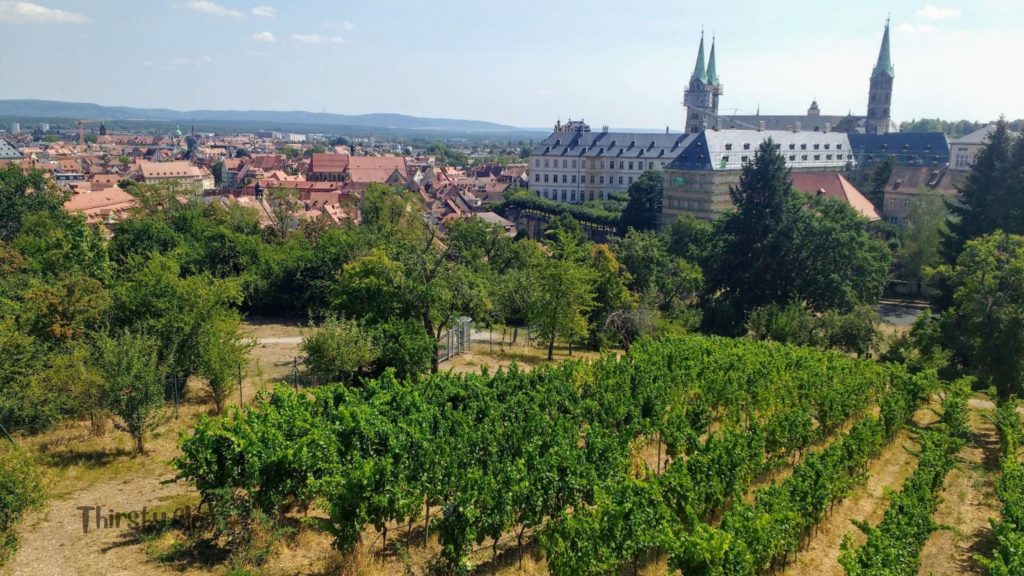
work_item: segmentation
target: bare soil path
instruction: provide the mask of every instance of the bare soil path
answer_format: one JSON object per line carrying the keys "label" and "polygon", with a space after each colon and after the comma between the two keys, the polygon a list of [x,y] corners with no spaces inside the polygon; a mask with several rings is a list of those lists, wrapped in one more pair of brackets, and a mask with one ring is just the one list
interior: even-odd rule
{"label": "bare soil path", "polygon": [[[850,534],[856,544],[862,544],[865,536],[853,525],[852,520],[866,521],[873,525],[880,521],[889,504],[887,491],[898,489],[916,468],[917,458],[915,454],[918,447],[915,434],[905,428],[899,432],[893,441],[869,467],[867,482],[835,506],[831,514],[820,525],[811,540],[807,550],[799,553],[785,571],[788,576],[843,576],[844,572],[839,563],[840,547],[845,535]],[[931,408],[925,407],[917,411],[913,419],[914,424],[920,426],[933,423],[937,418]]]}
{"label": "bare soil path", "polygon": [[969,403],[971,426],[973,435],[970,441],[957,455],[957,465],[947,476],[940,495],[943,499],[933,519],[941,528],[933,533],[922,550],[919,576],[969,575],[984,574],[984,570],[973,560],[973,555],[991,549],[991,529],[989,518],[998,517],[998,500],[994,492],[999,454],[999,441],[996,429],[985,415],[996,407],[990,401],[973,397]]}

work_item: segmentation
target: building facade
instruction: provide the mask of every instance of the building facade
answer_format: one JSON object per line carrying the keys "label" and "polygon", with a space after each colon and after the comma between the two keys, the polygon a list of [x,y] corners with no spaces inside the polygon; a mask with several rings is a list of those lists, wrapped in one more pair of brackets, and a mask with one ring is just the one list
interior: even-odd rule
{"label": "building facade", "polygon": [[689,139],[675,159],[664,167],[665,186],[660,225],[666,228],[680,216],[687,215],[710,221],[733,206],[728,191],[737,184],[744,164],[752,161],[757,149],[766,139],[771,138],[786,160],[788,167],[794,171],[819,172],[839,172],[856,163],[847,133],[823,132],[708,130]]}
{"label": "building facade", "polygon": [[571,122],[565,125],[556,124],[554,133],[536,146],[530,157],[529,169],[530,189],[540,197],[561,202],[576,203],[608,199],[610,194],[627,192],[630,185],[646,170],[662,170],[696,135],[661,133],[631,133],[602,131],[593,133],[583,121]]}

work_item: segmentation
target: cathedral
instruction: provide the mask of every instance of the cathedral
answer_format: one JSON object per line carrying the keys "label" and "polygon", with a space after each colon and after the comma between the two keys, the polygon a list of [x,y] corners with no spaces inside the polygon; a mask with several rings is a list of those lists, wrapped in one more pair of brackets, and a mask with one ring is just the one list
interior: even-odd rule
{"label": "cathedral", "polygon": [[891,104],[894,76],[894,68],[891,61],[889,24],[887,20],[877,61],[870,78],[867,116],[841,115],[822,115],[817,102],[813,102],[805,115],[763,115],[759,112],[754,115],[719,114],[719,101],[724,89],[717,72],[715,42],[713,38],[706,64],[704,38],[702,33],[695,67],[684,95],[684,105],[686,109],[686,133],[699,133],[706,129],[725,130],[775,130],[885,134],[899,131],[891,118]]}

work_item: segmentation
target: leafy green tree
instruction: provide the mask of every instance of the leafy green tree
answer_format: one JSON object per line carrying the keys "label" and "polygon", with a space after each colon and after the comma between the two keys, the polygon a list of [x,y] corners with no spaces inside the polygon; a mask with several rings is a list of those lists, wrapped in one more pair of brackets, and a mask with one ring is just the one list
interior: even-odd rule
{"label": "leafy green tree", "polygon": [[202,326],[198,341],[198,374],[204,377],[217,414],[222,413],[230,394],[240,385],[249,350],[254,346],[254,342],[243,337],[240,331],[240,322],[237,314],[225,313],[213,317]]}
{"label": "leafy green tree", "polygon": [[667,250],[667,238],[655,232],[632,229],[621,238],[615,239],[612,243],[612,247],[618,260],[622,263],[629,276],[629,286],[632,291],[638,294],[645,294],[655,289],[658,276],[666,265],[669,258]]}
{"label": "leafy green tree", "polygon": [[305,363],[317,382],[338,382],[353,384],[356,376],[372,367],[380,356],[380,349],[374,341],[374,333],[364,328],[358,321],[341,318],[331,315],[314,331],[304,337],[301,348],[306,357]]}
{"label": "leafy green tree", "polygon": [[159,363],[157,350],[160,345],[158,341],[148,336],[125,331],[114,337],[104,336],[97,338],[95,346],[96,355],[95,363],[105,381],[104,388],[105,403],[112,413],[121,420],[117,427],[131,435],[137,454],[145,453],[145,442],[148,436],[158,425],[159,410],[163,403],[165,367]]}
{"label": "leafy green tree", "polygon": [[1024,392],[1024,236],[997,233],[968,241],[955,266],[943,269],[953,289],[953,306],[948,312],[953,330],[965,343],[968,355],[967,362],[976,373],[983,387],[994,386],[1002,399]]}
{"label": "leafy green tree", "polygon": [[594,306],[589,312],[589,318],[591,341],[595,348],[600,348],[610,315],[617,310],[630,309],[633,305],[633,299],[627,287],[621,266],[614,254],[606,244],[593,244],[591,248],[591,257],[589,266],[595,275]]}
{"label": "leafy green tree", "polygon": [[18,546],[18,525],[27,512],[41,505],[43,494],[42,479],[29,454],[21,450],[9,450],[5,449],[0,452],[0,566],[10,559]]}
{"label": "leafy green tree", "polygon": [[1024,232],[1020,228],[1024,222],[1013,225],[1012,216],[1011,184],[1013,139],[1005,120],[1000,120],[977,156],[966,181],[958,190],[957,202],[949,205],[954,217],[949,226],[949,234],[944,238],[943,251],[946,262],[951,264],[957,261],[967,241],[1000,230],[1008,232]]}
{"label": "leafy green tree", "polygon": [[175,374],[187,376],[198,372],[200,364],[199,341],[205,326],[226,316],[238,315],[232,308],[241,303],[242,294],[238,281],[234,279],[218,280],[206,274],[182,277],[180,264],[166,256],[154,254],[135,272],[120,280],[113,290],[111,322],[112,326],[150,334],[160,342],[160,362]]}
{"label": "leafy green tree", "polygon": [[720,247],[712,258],[708,291],[734,315],[730,318],[712,317],[725,324],[718,329],[733,332],[750,310],[773,303],[783,305],[794,300],[804,300],[813,311],[836,310],[847,313],[859,304],[872,304],[878,300],[888,279],[892,256],[887,246],[868,234],[868,222],[847,205],[825,197],[810,197],[792,190],[784,158],[769,138],[760,146],[754,160],[744,167],[739,184],[730,191],[736,211],[723,217],[717,231],[722,235]]}
{"label": "leafy green tree", "polygon": [[9,242],[18,234],[27,215],[32,214],[40,214],[59,215],[63,213],[62,205],[66,198],[65,194],[58,190],[51,180],[47,179],[41,170],[24,171],[18,164],[8,163],[0,169],[0,241]]}
{"label": "leafy green tree", "polygon": [[571,343],[586,337],[588,328],[586,314],[594,305],[594,273],[588,268],[569,260],[547,259],[535,273],[536,290],[533,294],[534,300],[529,307],[530,323],[536,325],[538,338],[547,345],[547,360],[553,360],[554,346],[557,339],[563,339]]}
{"label": "leafy green tree", "polygon": [[619,227],[619,234],[624,235],[631,229],[645,231],[657,229],[662,207],[664,188],[664,182],[662,172],[655,170],[647,170],[640,175],[630,186],[628,190],[629,200],[622,214]]}
{"label": "leafy green tree", "polygon": [[891,177],[895,166],[895,162],[892,157],[888,156],[873,166],[867,190],[867,197],[878,210],[884,209],[884,198],[886,185]]}
{"label": "leafy green tree", "polygon": [[544,231],[544,242],[550,249],[552,254],[558,259],[579,262],[585,260],[588,254],[587,249],[587,237],[579,221],[567,213],[555,217],[550,220]]}
{"label": "leafy green tree", "polygon": [[432,369],[436,356],[436,340],[425,332],[421,323],[411,319],[394,319],[374,327],[373,341],[380,351],[377,363],[379,372],[393,367],[396,378],[405,379],[414,378]]}
{"label": "leafy green tree", "polygon": [[944,200],[937,195],[920,194],[911,204],[909,217],[900,232],[901,246],[898,260],[910,279],[916,282],[919,288],[925,269],[939,264],[941,259],[940,251],[943,237],[948,233],[948,209]]}
{"label": "leafy green tree", "polygon": [[716,238],[711,223],[689,215],[683,215],[673,222],[668,231],[669,242],[668,251],[670,255],[696,263],[703,268],[708,267],[708,257],[714,250],[712,245]]}

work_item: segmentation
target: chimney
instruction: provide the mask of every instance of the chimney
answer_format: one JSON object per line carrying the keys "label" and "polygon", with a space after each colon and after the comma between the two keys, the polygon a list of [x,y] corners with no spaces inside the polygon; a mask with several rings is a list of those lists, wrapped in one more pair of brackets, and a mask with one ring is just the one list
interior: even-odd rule
{"label": "chimney", "polygon": [[721,118],[716,118],[715,126],[715,130],[717,131],[721,131],[722,129],[722,122]]}
{"label": "chimney", "polygon": [[831,124],[829,123],[825,123],[824,128],[824,132],[826,133],[830,133],[831,131]]}
{"label": "chimney", "polygon": [[800,122],[796,122],[794,127],[794,131],[795,133],[799,133],[801,130],[801,124]]}
{"label": "chimney", "polygon": [[764,131],[766,127],[766,121],[762,120],[758,122],[758,126],[757,130],[760,132]]}
{"label": "chimney", "polygon": [[669,126],[666,126],[665,134],[668,135],[669,133]]}
{"label": "chimney", "polygon": [[602,133],[608,133],[609,131],[609,126],[607,125],[603,125],[602,128]]}

